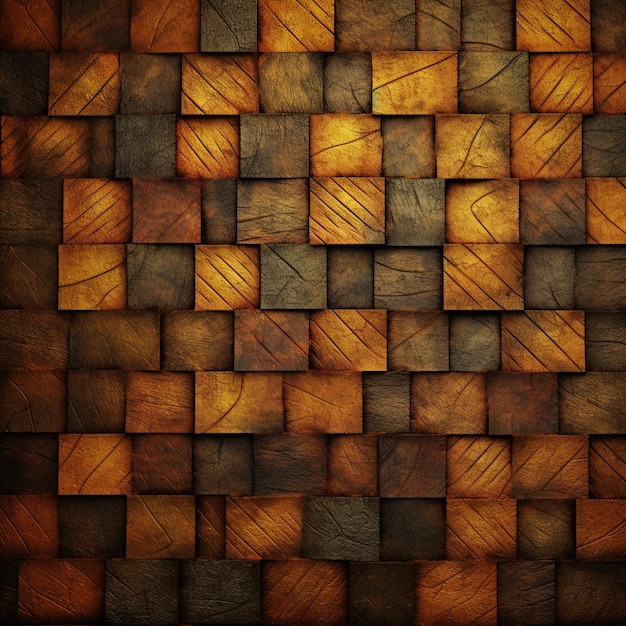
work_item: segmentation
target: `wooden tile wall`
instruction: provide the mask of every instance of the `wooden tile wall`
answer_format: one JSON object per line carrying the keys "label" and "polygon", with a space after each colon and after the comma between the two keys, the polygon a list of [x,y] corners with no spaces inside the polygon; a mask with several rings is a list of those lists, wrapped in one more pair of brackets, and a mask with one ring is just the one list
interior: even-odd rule
{"label": "wooden tile wall", "polygon": [[0,22],[0,624],[624,624],[626,615],[626,0],[1,0]]}

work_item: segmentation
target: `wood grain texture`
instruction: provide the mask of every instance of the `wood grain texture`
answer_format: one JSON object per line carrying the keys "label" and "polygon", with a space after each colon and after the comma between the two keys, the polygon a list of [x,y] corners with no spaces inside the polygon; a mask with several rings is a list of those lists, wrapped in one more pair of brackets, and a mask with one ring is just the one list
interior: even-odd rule
{"label": "wood grain texture", "polygon": [[579,113],[588,114],[594,111],[592,70],[593,69],[593,59],[591,54],[581,53],[545,53],[530,55],[530,104],[532,112],[545,113]]}
{"label": "wood grain texture", "polygon": [[545,3],[534,0],[522,0],[516,4],[517,45],[519,49],[535,51],[585,51],[590,50],[590,0],[579,0],[570,3],[565,0],[555,0]]}
{"label": "wood grain texture", "polygon": [[445,198],[446,242],[451,243],[516,243],[520,242],[519,223],[519,184],[517,180],[506,179],[502,180],[478,181],[452,181],[446,185]]}
{"label": "wood grain texture", "polygon": [[586,232],[588,244],[620,244],[626,242],[626,216],[623,209],[624,205],[623,199],[626,195],[626,181],[622,178],[586,178]]}
{"label": "wood grain texture", "polygon": [[502,310],[523,309],[523,247],[515,244],[449,244],[444,247],[444,266],[443,299],[445,309],[481,310]]}
{"label": "wood grain texture", "polygon": [[446,467],[445,438],[437,435],[393,434],[395,435],[380,435],[379,440],[379,489],[381,497],[396,498],[431,498],[444,497],[446,490]]}
{"label": "wood grain texture", "polygon": [[461,0],[449,0],[445,2],[437,2],[437,0],[418,0],[416,7],[417,11],[416,17],[417,29],[417,35],[416,39],[417,49],[424,50],[456,50],[460,49],[461,31]]}
{"label": "wood grain texture", "polygon": [[160,319],[158,313],[143,311],[83,311],[73,313],[71,320],[69,338],[69,346],[70,358],[67,364],[73,368],[97,369],[158,370],[160,361]]}
{"label": "wood grain texture", "polygon": [[162,362],[164,369],[174,371],[219,370],[228,370],[233,368],[233,320],[232,313],[207,311],[173,311],[163,316],[163,351]]}
{"label": "wood grain texture", "polygon": [[310,185],[309,239],[312,244],[379,244],[384,242],[385,234],[385,179],[368,177],[332,178],[311,178]]}
{"label": "wood grain texture", "polygon": [[126,405],[126,432],[148,433],[155,432],[191,432],[193,421],[194,393],[194,381],[191,374],[175,372],[142,372],[134,371],[129,373],[127,380]]}
{"label": "wood grain texture", "polygon": [[204,52],[255,52],[257,48],[257,0],[239,0],[232,2],[225,0],[211,0],[207,2],[202,2],[200,7],[201,15],[200,50]]}
{"label": "wood grain texture", "polygon": [[531,560],[559,559],[564,560],[573,558],[575,553],[575,502],[571,500],[552,500],[548,499],[534,500],[524,500],[518,501],[518,532],[517,536],[519,558]]}
{"label": "wood grain texture", "polygon": [[82,245],[59,245],[59,279],[58,306],[60,310],[118,310],[126,308],[127,303],[126,282],[126,249],[124,245],[114,244],[86,244]]}
{"label": "wood grain texture", "polygon": [[258,248],[239,246],[203,246],[195,246],[195,310],[229,310],[258,307],[260,296],[260,284],[259,253]]}
{"label": "wood grain texture", "polygon": [[591,437],[589,444],[589,466],[590,496],[596,498],[623,498],[626,491],[625,467],[626,463],[626,441],[623,437],[615,436],[605,436],[603,437]]}
{"label": "wood grain texture", "polygon": [[[18,617],[21,622],[41,623],[47,621],[77,623],[84,621],[98,621],[103,618],[104,606],[104,563],[97,560],[53,559],[23,561],[19,568],[19,590]],[[79,594],[71,593],[79,590]]]}
{"label": "wood grain texture", "polygon": [[313,368],[329,371],[385,371],[387,364],[387,320],[386,311],[380,311],[360,309],[328,309],[311,313],[310,322],[311,364]]}
{"label": "wood grain texture", "polygon": [[482,499],[447,499],[446,504],[446,552],[449,559],[461,561],[465,560],[484,559],[490,560],[497,559],[510,560],[516,557],[516,534],[517,520],[516,501],[511,499],[492,500]]}
{"label": "wood grain texture", "polygon": [[382,151],[383,147],[380,118],[365,114],[356,115],[344,113],[334,113],[322,115],[311,115],[310,120],[310,153],[311,175],[315,177],[329,177],[350,176],[373,177],[380,176],[382,172]]}
{"label": "wood grain texture", "polygon": [[497,607],[497,572],[495,563],[487,562],[440,561],[429,563],[421,563],[416,566],[416,623],[421,626],[439,621],[448,620],[455,622],[469,622],[479,624],[495,624]]}
{"label": "wood grain texture", "polygon": [[411,375],[411,432],[417,433],[480,434],[486,433],[487,419],[487,396],[486,379],[483,374],[465,373],[444,374],[440,373],[422,373]]}
{"label": "wood grain texture", "polygon": [[447,437],[447,484],[446,493],[447,497],[470,498],[505,498],[511,496],[511,452],[509,440],[504,438],[486,437]]}
{"label": "wood grain texture", "polygon": [[158,558],[185,559],[193,558],[195,551],[195,509],[193,496],[161,495],[144,495],[140,496],[128,496],[127,504],[126,554],[128,558]]}
{"label": "wood grain texture", "polygon": [[205,118],[195,117],[178,118],[176,126],[176,170],[177,174],[186,178],[200,178],[223,179],[236,178],[239,173],[239,158],[240,154],[239,137],[239,126],[237,118],[230,116],[226,117]]}
{"label": "wood grain texture", "polygon": [[437,159],[437,177],[442,178],[507,178],[512,172],[510,168],[509,117],[501,114],[482,115],[478,114],[466,114],[462,115],[442,115],[437,118],[436,131]]}
{"label": "wood grain texture", "polygon": [[324,109],[323,103],[324,93],[323,75],[324,55],[317,53],[290,53],[271,53],[261,54],[258,59],[259,83],[259,106],[261,111],[267,113],[322,113]]}
{"label": "wood grain texture", "polygon": [[512,443],[512,475],[513,493],[515,497],[547,499],[572,498],[583,498],[588,496],[588,437],[581,436],[542,435],[544,436],[524,436],[514,437]]}
{"label": "wood grain texture", "polygon": [[449,345],[448,318],[446,314],[439,312],[413,312],[393,311],[388,313],[388,370],[393,371],[447,371],[449,367]]}
{"label": "wood grain texture", "polygon": [[305,0],[301,2],[294,0],[283,1],[279,0],[258,0],[258,48],[260,52],[303,52],[334,51],[335,3],[331,0]]}
{"label": "wood grain texture", "polygon": [[64,179],[63,184],[63,243],[83,244],[126,243],[130,241],[132,224],[131,186],[128,181],[121,181],[110,179]]}
{"label": "wood grain texture", "polygon": [[309,183],[306,178],[291,179],[263,180],[254,179],[237,181],[237,206],[236,210],[237,228],[237,242],[241,244],[279,243],[305,244],[309,242]]}
{"label": "wood grain texture", "polygon": [[3,49],[10,50],[29,50],[52,51],[59,49],[61,39],[61,0],[40,0],[26,4],[18,0],[10,0],[3,4],[0,23],[0,37],[3,42]]}
{"label": "wood grain texture", "polygon": [[368,51],[372,48],[371,43],[374,37],[377,41],[376,50],[414,50],[416,42],[416,24],[415,20],[416,4],[410,0],[393,0],[387,3],[384,8],[374,0],[339,0],[336,7],[336,33],[335,46],[337,51]]}
{"label": "wood grain texture", "polygon": [[136,179],[133,183],[133,243],[200,243],[200,213],[201,191],[198,181],[173,179],[155,182]]}
{"label": "wood grain texture", "polygon": [[58,556],[59,548],[59,503],[53,496],[17,495],[0,496],[0,518],[5,529],[0,540],[0,547],[4,558],[19,559],[35,559],[54,558]]}
{"label": "wood grain texture", "polygon": [[529,69],[528,54],[523,52],[485,51],[461,51],[459,58],[459,83],[458,87],[459,113],[504,113],[527,112],[529,108]]}
{"label": "wood grain texture", "polygon": [[309,315],[303,311],[267,311],[242,309],[235,311],[234,344],[234,371],[299,371],[308,369],[309,357]]}
{"label": "wood grain texture", "polygon": [[[283,394],[285,410],[285,428],[286,432],[303,433],[362,433],[362,376],[355,372],[338,373],[309,371],[300,373],[285,373],[283,380]],[[342,399],[341,404],[336,401],[340,395]]]}
{"label": "wood grain texture", "polygon": [[68,495],[122,495],[131,493],[132,489],[131,473],[132,459],[132,443],[130,438],[124,435],[110,434],[68,434],[59,436],[59,494]]}
{"label": "wood grain texture", "polygon": [[439,248],[392,248],[376,250],[374,260],[374,307],[392,310],[433,310],[442,308],[442,256]]}
{"label": "wood grain texture", "polygon": [[456,71],[458,60],[457,54],[450,52],[373,52],[372,57],[372,106],[374,114],[421,114],[456,113],[458,106]]}
{"label": "wood grain texture", "polygon": [[180,495],[192,493],[192,439],[189,435],[169,434],[158,434],[134,435],[133,440],[133,492],[139,494],[175,494]]}
{"label": "wood grain texture", "polygon": [[[194,431],[198,433],[260,433],[281,432],[283,428],[283,408],[282,375],[278,373],[254,372],[239,373],[235,372],[197,372],[195,376],[196,385]],[[258,405],[258,398],[263,398],[263,405]]]}
{"label": "wood grain texture", "polygon": [[383,175],[393,177],[397,176],[433,178],[436,174],[435,125],[435,116],[383,116],[381,124],[383,139]]}
{"label": "wood grain texture", "polygon": [[[88,0],[70,0],[62,4],[60,13],[61,21],[61,48],[65,51],[79,51],[83,50],[104,51],[111,51],[128,50],[130,43],[130,34],[131,0],[104,0],[100,2],[95,2]],[[51,7],[55,5],[48,3]]]}
{"label": "wood grain texture", "polygon": [[367,436],[349,434],[330,437],[328,441],[328,491],[331,496],[378,496],[378,465],[377,461],[378,449],[378,437],[374,434]]}
{"label": "wood grain texture", "polygon": [[311,497],[305,499],[303,511],[303,534],[302,553],[305,558],[334,561],[371,561],[379,557],[379,498],[336,497]]}
{"label": "wood grain texture", "polygon": [[605,500],[579,500],[576,504],[576,555],[578,559],[601,560],[622,560],[626,551],[626,536],[625,525],[626,503],[622,500],[603,499]]}
{"label": "wood grain texture", "polygon": [[580,114],[568,113],[563,115],[551,114],[538,115],[534,114],[514,114],[511,118],[511,174],[518,178],[580,178],[582,174],[582,118]]}
{"label": "wood grain texture", "polygon": [[92,54],[88,53],[68,53],[54,54],[50,54],[50,83],[48,105],[48,114],[52,116],[113,115],[118,112],[120,97],[120,78],[119,55],[111,53]]}
{"label": "wood grain texture", "polygon": [[264,589],[266,589],[263,611],[263,620],[275,623],[317,623],[340,624],[344,622],[348,611],[348,571],[345,563],[310,560],[301,560],[268,562],[264,567],[262,576]]}
{"label": "wood grain texture", "polygon": [[557,371],[585,371],[585,317],[582,311],[529,311],[517,313],[505,312],[502,316],[502,371],[524,371],[528,372]]}
{"label": "wood grain texture", "polygon": [[147,0],[133,0],[131,13],[130,32],[131,49],[135,52],[157,53],[178,52],[198,52],[200,44],[199,28],[200,24],[200,4],[192,0],[159,0],[155,2]]}
{"label": "wood grain texture", "polygon": [[189,54],[183,56],[182,73],[181,112],[185,115],[233,115],[258,111],[257,67],[252,55],[229,55]]}
{"label": "wood grain texture", "polygon": [[300,556],[301,551],[303,526],[303,505],[302,498],[298,496],[260,496],[250,497],[226,498],[226,558],[231,559],[262,560],[284,560]]}

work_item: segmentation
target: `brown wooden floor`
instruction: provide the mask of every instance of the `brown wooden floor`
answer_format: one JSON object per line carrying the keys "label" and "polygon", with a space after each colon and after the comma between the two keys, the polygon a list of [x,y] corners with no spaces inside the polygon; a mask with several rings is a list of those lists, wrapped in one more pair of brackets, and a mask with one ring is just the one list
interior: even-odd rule
{"label": "brown wooden floor", "polygon": [[1,0],[0,16],[0,624],[523,624],[626,624],[626,0]]}

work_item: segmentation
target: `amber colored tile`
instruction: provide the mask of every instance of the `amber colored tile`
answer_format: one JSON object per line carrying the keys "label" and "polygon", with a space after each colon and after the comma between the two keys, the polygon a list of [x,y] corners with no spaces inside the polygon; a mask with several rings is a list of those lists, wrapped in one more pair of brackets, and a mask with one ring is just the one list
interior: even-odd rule
{"label": "amber colored tile", "polygon": [[259,103],[256,57],[251,54],[189,54],[183,56],[182,71],[181,111],[183,115],[235,115],[241,113],[253,113],[258,111]]}
{"label": "amber colored tile", "polygon": [[387,114],[428,115],[440,113],[456,113],[458,109],[458,80],[457,76],[458,56],[457,52],[409,52],[373,52],[372,57],[372,109],[374,114]]}
{"label": "amber colored tile", "polygon": [[451,243],[519,243],[519,184],[517,180],[504,179],[502,180],[470,181],[451,181],[446,187],[446,242]]}
{"label": "amber colored tile", "polygon": [[510,172],[509,115],[500,114],[463,114],[461,115],[441,115],[436,117],[437,174],[438,178],[509,178]]}
{"label": "amber colored tile", "polygon": [[328,442],[328,479],[327,484],[329,494],[335,496],[369,496],[374,497],[378,495],[378,434],[348,434],[329,437]]}
{"label": "amber colored tile", "polygon": [[118,244],[83,244],[79,245],[59,245],[59,292],[58,305],[60,310],[116,310],[125,309],[127,300],[126,273],[126,246]]}
{"label": "amber colored tile", "polygon": [[576,504],[576,558],[583,560],[622,560],[626,558],[626,525],[624,521],[626,517],[626,500],[579,500]]}
{"label": "amber colored tile", "polygon": [[195,555],[195,531],[196,517],[195,500],[193,496],[177,495],[145,495],[141,496],[128,496],[127,504],[126,557],[133,558],[193,559]]}
{"label": "amber colored tile", "polygon": [[194,381],[192,373],[174,372],[146,372],[134,371],[129,373],[128,378],[126,401],[126,432],[145,433],[155,432],[168,433],[184,433],[193,431],[194,408]]}
{"label": "amber colored tile", "polygon": [[54,53],[50,55],[49,68],[50,84],[48,98],[48,114],[54,116],[102,116],[113,115],[118,112],[120,100],[120,72],[119,55],[114,53],[99,53],[80,52],[76,53]]}
{"label": "amber colored tile", "polygon": [[449,244],[444,247],[444,309],[481,310],[524,309],[523,290],[523,246],[512,244]]}
{"label": "amber colored tile", "polygon": [[227,559],[265,560],[275,560],[295,558],[300,556],[302,540],[302,498],[298,496],[260,496],[256,497],[226,497],[226,533],[225,554]]}
{"label": "amber colored tile", "polygon": [[590,9],[591,0],[516,0],[517,49],[542,52],[590,51],[591,42]]}
{"label": "amber colored tile", "polygon": [[132,0],[130,29],[131,49],[135,52],[165,53],[170,52],[198,52],[200,47],[200,3],[196,0]]}
{"label": "amber colored tile", "polygon": [[487,432],[487,388],[485,375],[480,373],[466,372],[443,373],[439,372],[413,374],[411,380],[411,432],[417,433],[448,434],[482,434]]}
{"label": "amber colored tile", "polygon": [[101,623],[104,617],[104,561],[92,559],[48,559],[23,561],[19,566],[19,593],[18,614],[19,622],[33,624]]}
{"label": "amber colored tile", "polygon": [[198,117],[179,118],[176,127],[176,171],[178,175],[188,178],[210,178],[214,179],[237,178],[239,174],[239,120],[235,117],[202,118]]}
{"label": "amber colored tile", "polygon": [[416,578],[416,625],[425,626],[437,623],[464,624],[480,624],[486,626],[495,626],[497,622],[497,563],[491,562],[432,561],[434,562],[421,562],[417,565]]}
{"label": "amber colored tile", "polygon": [[543,178],[580,178],[582,174],[582,114],[513,114],[511,118],[511,174],[515,177],[524,179]]}
{"label": "amber colored tile", "polygon": [[0,5],[0,40],[2,44],[2,49],[19,51],[23,50],[54,51],[60,49],[61,31],[61,0],[32,0],[28,2],[21,0],[5,0]]}
{"label": "amber colored tile", "polygon": [[0,500],[0,518],[3,529],[0,539],[0,552],[4,558],[20,559],[37,558],[54,558],[58,556],[59,546],[59,529],[58,525],[59,511],[58,500],[56,496],[30,495],[1,495]]}
{"label": "amber colored tile", "polygon": [[131,493],[132,489],[131,473],[132,457],[132,443],[130,437],[119,434],[61,434],[59,438],[59,455],[58,490],[60,495],[122,495]]}
{"label": "amber colored tile", "polygon": [[593,57],[593,103],[594,112],[598,114],[623,114],[626,110],[626,53],[596,53]]}
{"label": "amber colored tile", "polygon": [[277,310],[242,309],[234,311],[234,369],[238,371],[302,371],[309,369],[309,316],[307,311]]}
{"label": "amber colored tile", "polygon": [[132,225],[131,187],[130,182],[125,180],[76,178],[63,180],[63,243],[82,244],[126,243],[130,241]]}
{"label": "amber colored tile", "polygon": [[318,177],[345,176],[380,176],[382,172],[382,151],[383,147],[380,118],[366,114],[336,113],[310,116],[310,159],[311,175]]}
{"label": "amber colored tile", "polygon": [[142,180],[138,179],[133,181],[133,243],[199,243],[201,239],[201,188],[199,182],[192,180]]}
{"label": "amber colored tile", "polygon": [[590,114],[594,112],[593,89],[593,56],[589,53],[539,53],[530,55],[530,105],[532,111],[540,113],[575,113]]}
{"label": "amber colored tile", "polygon": [[342,624],[346,622],[348,607],[348,573],[346,564],[342,562],[311,560],[287,560],[266,563],[262,573],[262,579],[264,591],[263,614],[263,621],[267,623],[282,624]]}
{"label": "amber colored tile", "polygon": [[491,559],[511,560],[516,558],[517,502],[512,499],[455,499],[449,498],[446,502],[446,523],[447,527],[446,544],[447,557],[454,560]]}
{"label": "amber colored tile", "polygon": [[585,322],[584,311],[566,310],[530,310],[518,313],[506,312],[502,314],[502,371],[544,372],[559,371],[580,372],[585,370]]}
{"label": "amber colored tile", "polygon": [[328,309],[312,312],[310,318],[311,366],[316,369],[338,371],[385,371],[387,367],[387,310]]}
{"label": "amber colored tile", "polygon": [[300,373],[285,373],[283,381],[283,388],[285,411],[285,428],[288,432],[301,433],[359,433],[363,431],[362,416],[362,382],[360,374],[351,372],[335,373],[309,371]]}
{"label": "amber colored tile", "polygon": [[258,0],[258,48],[260,52],[299,52],[334,51],[335,47],[334,33],[335,21],[335,0]]}
{"label": "amber colored tile", "polygon": [[589,462],[588,439],[587,435],[542,435],[540,436],[523,436],[513,437],[512,446],[512,481],[514,497],[528,499],[571,499],[588,497],[589,489]]}
{"label": "amber colored tile", "polygon": [[309,240],[311,244],[385,244],[385,178],[377,178],[353,177],[351,178],[310,178]]}
{"label": "amber colored tile", "polygon": [[603,437],[591,437],[589,444],[589,465],[590,497],[597,498],[626,498],[626,438],[621,436],[605,436]]}
{"label": "amber colored tile", "polygon": [[510,439],[503,437],[458,437],[448,437],[447,446],[447,496],[451,498],[505,498],[511,496],[511,454]]}
{"label": "amber colored tile", "polygon": [[0,173],[3,177],[12,178],[18,177],[35,178],[78,177],[90,175],[89,120],[77,118],[59,118],[40,116],[2,116],[2,142],[0,146]]}
{"label": "amber colored tile", "polygon": [[282,374],[277,372],[205,372],[196,372],[195,417],[195,433],[270,433],[283,431],[283,407]]}
{"label": "amber colored tile", "polygon": [[586,178],[586,228],[588,244],[626,244],[626,179],[620,178]]}
{"label": "amber colored tile", "polygon": [[195,247],[195,310],[231,310],[245,308],[258,308],[260,299],[260,267],[259,250],[257,246],[201,245]]}

